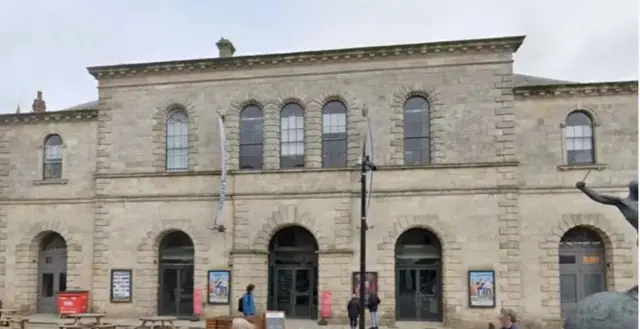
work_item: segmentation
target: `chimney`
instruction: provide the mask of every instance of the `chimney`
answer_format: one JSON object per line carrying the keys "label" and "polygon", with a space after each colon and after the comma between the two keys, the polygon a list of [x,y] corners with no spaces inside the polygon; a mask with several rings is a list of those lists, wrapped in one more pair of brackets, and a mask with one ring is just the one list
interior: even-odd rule
{"label": "chimney", "polygon": [[45,112],[46,110],[46,103],[43,99],[42,95],[42,91],[37,91],[37,95],[36,99],[34,99],[32,107],[33,112],[39,112],[37,113]]}
{"label": "chimney", "polygon": [[224,38],[220,38],[220,39],[216,44],[219,50],[219,57],[221,58],[232,57],[236,50],[234,46],[230,40]]}

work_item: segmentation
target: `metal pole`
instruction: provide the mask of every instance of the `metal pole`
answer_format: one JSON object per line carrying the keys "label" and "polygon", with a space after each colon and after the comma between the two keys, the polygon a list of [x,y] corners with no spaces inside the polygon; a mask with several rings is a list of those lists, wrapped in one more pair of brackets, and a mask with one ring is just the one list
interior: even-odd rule
{"label": "metal pole", "polygon": [[367,167],[369,159],[365,154],[365,149],[363,146],[361,169],[361,212],[360,235],[360,267],[359,280],[360,284],[359,289],[360,316],[359,323],[359,329],[365,329],[365,297],[366,289],[365,291],[366,271],[366,232],[367,228],[366,213],[366,177]]}

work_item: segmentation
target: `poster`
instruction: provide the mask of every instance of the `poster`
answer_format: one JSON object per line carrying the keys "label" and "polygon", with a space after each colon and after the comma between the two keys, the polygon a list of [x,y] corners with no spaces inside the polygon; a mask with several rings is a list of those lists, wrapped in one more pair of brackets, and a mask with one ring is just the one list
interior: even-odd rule
{"label": "poster", "polygon": [[491,308],[495,307],[495,272],[491,270],[484,271],[469,271],[469,308]]}
{"label": "poster", "polygon": [[210,270],[208,273],[208,304],[230,304],[230,284],[231,280],[230,275],[230,271],[222,270]]}
{"label": "poster", "polygon": [[[365,303],[369,302],[368,301],[368,296],[372,293],[378,293],[377,272],[365,272]],[[352,272],[352,294],[359,296],[360,282],[360,272]]]}
{"label": "poster", "polygon": [[112,269],[111,272],[111,302],[115,303],[119,302],[123,303],[132,302],[132,270],[128,269]]}

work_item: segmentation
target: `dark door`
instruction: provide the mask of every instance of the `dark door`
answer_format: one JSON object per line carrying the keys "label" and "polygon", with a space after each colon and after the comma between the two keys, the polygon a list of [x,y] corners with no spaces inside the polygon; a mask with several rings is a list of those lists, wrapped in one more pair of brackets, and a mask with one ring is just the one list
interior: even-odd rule
{"label": "dark door", "polygon": [[194,281],[193,283],[194,270],[192,265],[164,264],[160,268],[161,275],[160,279],[159,304],[159,315],[169,315],[184,318],[189,318],[193,316],[193,301]]}
{"label": "dark door", "polygon": [[316,271],[312,268],[304,267],[300,268],[282,267],[277,267],[274,269],[275,281],[274,291],[275,299],[273,304],[276,310],[284,311],[287,317],[294,318],[315,318],[317,315],[317,304],[314,302],[317,296],[316,285],[317,278],[315,276]]}
{"label": "dark door", "polygon": [[43,239],[42,247],[40,254],[38,268],[38,284],[37,311],[40,313],[58,313],[57,300],[57,294],[61,291],[66,291],[67,282],[66,278],[67,264],[67,253],[66,244],[63,238],[55,233],[51,233]]}
{"label": "dark door", "polygon": [[398,320],[438,321],[441,319],[441,313],[440,274],[437,267],[416,267],[412,268],[399,268],[396,274],[397,282],[396,286],[397,292],[397,309]]}
{"label": "dark door", "polygon": [[582,250],[575,250],[569,253],[567,249],[559,255],[561,304],[561,309],[563,313],[571,311],[579,301],[592,294],[606,290],[606,282],[605,266],[603,260],[603,253],[599,250],[591,250],[585,248]]}

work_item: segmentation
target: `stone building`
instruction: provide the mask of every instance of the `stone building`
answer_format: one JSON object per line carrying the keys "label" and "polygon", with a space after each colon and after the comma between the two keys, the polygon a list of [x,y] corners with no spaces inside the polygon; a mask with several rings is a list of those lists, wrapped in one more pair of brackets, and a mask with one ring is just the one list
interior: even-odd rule
{"label": "stone building", "polygon": [[[247,284],[254,283],[258,310],[283,309],[291,317],[316,319],[324,292],[332,292],[332,322],[344,320],[344,304],[353,290],[352,273],[358,270],[360,206],[358,161],[369,118],[376,166],[368,220],[367,267],[378,276],[374,284],[382,300],[381,317],[384,322],[419,320],[470,326],[495,319],[497,310],[475,306],[515,307],[526,321],[558,325],[563,310],[593,291],[626,289],[636,282],[636,235],[613,207],[596,204],[574,188],[575,182],[585,179],[597,191],[621,195],[627,193],[627,183],[637,175],[638,119],[637,81],[578,83],[513,74],[513,56],[525,37],[512,37],[237,57],[229,40],[220,40],[218,58],[94,67],[87,69],[98,80],[99,100],[62,111],[47,111],[41,92],[34,102],[33,112],[0,115],[0,285],[5,305],[36,312],[56,312],[55,293],[60,290],[91,290],[91,309],[119,316],[154,314],[192,315],[193,289],[208,290],[208,270],[230,270],[232,282],[216,292],[232,291],[228,303],[205,305],[206,315],[236,313],[237,301]],[[219,114],[223,115],[229,155],[228,195],[222,216],[227,231],[210,230],[217,212],[221,176]],[[115,269],[132,270],[132,303],[111,302],[111,273]],[[468,271],[495,271],[495,279],[480,290]]]}

